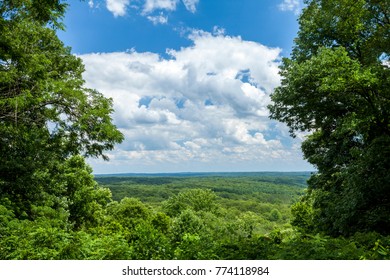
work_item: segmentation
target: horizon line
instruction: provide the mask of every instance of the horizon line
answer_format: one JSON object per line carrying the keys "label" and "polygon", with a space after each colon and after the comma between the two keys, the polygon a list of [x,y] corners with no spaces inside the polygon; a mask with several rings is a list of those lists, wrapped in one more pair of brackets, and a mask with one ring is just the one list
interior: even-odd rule
{"label": "horizon line", "polygon": [[126,176],[133,175],[186,175],[207,174],[224,174],[245,173],[278,173],[311,173],[318,172],[315,170],[302,170],[300,171],[191,171],[169,172],[130,172],[108,173],[91,173],[95,176],[113,176],[128,175]]}

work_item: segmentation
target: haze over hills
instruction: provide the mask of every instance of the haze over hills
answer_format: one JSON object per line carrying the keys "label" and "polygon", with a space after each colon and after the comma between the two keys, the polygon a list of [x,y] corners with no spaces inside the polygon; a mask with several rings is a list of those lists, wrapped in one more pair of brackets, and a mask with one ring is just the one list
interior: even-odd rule
{"label": "haze over hills", "polygon": [[301,175],[306,176],[304,175],[310,176],[314,171],[289,172],[275,171],[260,171],[258,172],[183,172],[161,173],[122,173],[100,174],[93,174],[97,177],[157,177],[209,177],[213,176],[218,177],[227,177],[256,176],[289,176],[293,175],[297,176]]}

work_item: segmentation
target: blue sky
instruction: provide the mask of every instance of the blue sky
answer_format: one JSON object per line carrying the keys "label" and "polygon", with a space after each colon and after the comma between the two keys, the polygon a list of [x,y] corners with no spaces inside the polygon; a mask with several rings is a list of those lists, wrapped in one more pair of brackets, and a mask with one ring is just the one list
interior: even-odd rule
{"label": "blue sky", "polygon": [[96,173],[146,172],[253,171],[292,171],[313,170],[302,158],[299,145],[304,138],[304,133],[292,140],[285,125],[268,119],[269,96],[280,81],[278,66],[282,57],[290,54],[294,38],[298,30],[297,18],[302,6],[301,1],[295,0],[92,0],[81,1],[71,0],[65,19],[66,31],[59,33],[60,38],[83,60],[86,68],[84,78],[88,87],[95,88],[114,101],[113,121],[125,136],[125,141],[108,154],[111,160],[107,162],[97,159],[88,160]]}

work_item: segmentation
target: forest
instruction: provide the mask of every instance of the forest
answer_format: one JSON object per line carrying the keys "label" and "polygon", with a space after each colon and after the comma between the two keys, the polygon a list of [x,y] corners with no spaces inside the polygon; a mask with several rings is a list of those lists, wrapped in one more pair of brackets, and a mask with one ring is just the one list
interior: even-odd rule
{"label": "forest", "polygon": [[82,76],[84,69],[82,62],[58,37],[56,31],[65,29],[62,22],[67,5],[65,0],[5,0],[0,2],[0,259],[84,259],[213,259],[217,260],[242,259],[390,259],[390,27],[390,12],[387,0],[307,0],[299,19],[300,28],[290,57],[282,60],[280,67],[281,83],[270,96],[269,117],[287,125],[293,138],[300,132],[308,133],[301,147],[305,159],[315,167],[316,173],[222,173],[147,175],[95,176],[92,169],[86,162],[87,157],[108,159],[107,152],[114,149],[125,137],[112,121],[113,101],[94,89],[87,88]]}
{"label": "forest", "polygon": [[1,259],[146,259],[150,260],[169,259],[217,260],[252,259],[292,259],[296,260],[321,259],[388,259],[390,238],[386,237],[374,232],[366,233],[357,233],[348,237],[334,237],[305,231],[294,225],[301,214],[296,206],[300,199],[307,191],[306,181],[312,174],[308,172],[296,173],[220,173],[188,174],[110,175],[93,176],[81,157],[72,159],[72,165],[67,171],[68,176],[72,176],[73,188],[78,190],[72,195],[73,202],[68,211],[60,210],[55,211],[50,206],[34,206],[33,210],[34,220],[17,218],[11,209],[11,203],[1,205],[1,230],[0,253]]}

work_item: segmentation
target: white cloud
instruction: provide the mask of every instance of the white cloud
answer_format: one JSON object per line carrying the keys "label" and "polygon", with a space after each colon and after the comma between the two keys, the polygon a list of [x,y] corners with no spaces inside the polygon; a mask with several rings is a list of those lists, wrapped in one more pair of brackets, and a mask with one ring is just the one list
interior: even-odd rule
{"label": "white cloud", "polygon": [[150,13],[156,10],[165,10],[172,11],[176,10],[176,5],[178,0],[146,0],[143,9],[143,13],[146,14]]}
{"label": "white cloud", "polygon": [[195,13],[197,8],[196,7],[199,2],[199,0],[182,0],[182,1],[185,6],[187,10],[193,13]]}
{"label": "white cloud", "polygon": [[275,137],[276,122],[269,120],[267,106],[270,101],[269,95],[280,82],[278,68],[280,49],[270,48],[255,42],[245,41],[238,37],[230,37],[218,32],[210,33],[202,31],[194,31],[189,38],[194,42],[190,47],[168,51],[169,58],[165,59],[154,53],[139,53],[135,51],[112,53],[88,54],[81,56],[86,67],[85,77],[88,87],[95,88],[114,100],[114,122],[127,138],[111,154],[113,165],[132,166],[136,169],[142,166],[154,166],[158,163],[170,164],[178,169],[183,169],[190,162],[194,164],[208,163],[235,164],[257,162],[285,161],[286,156],[296,159],[300,157],[299,151],[293,150],[283,144],[284,136]]}
{"label": "white cloud", "polygon": [[152,16],[147,16],[147,19],[150,21],[155,25],[162,24],[167,24],[168,22],[168,16],[166,16],[162,13],[158,14],[160,15]]}
{"label": "white cloud", "polygon": [[106,6],[109,11],[112,12],[115,17],[122,16],[124,16],[126,13],[127,6],[130,4],[130,0],[106,0]]}
{"label": "white cloud", "polygon": [[[109,11],[116,17],[121,16],[125,16],[128,8],[140,10],[140,15],[146,17],[154,24],[166,24],[168,20],[168,17],[161,14],[162,11],[169,12],[176,11],[178,3],[181,1],[179,0],[136,0],[106,0],[106,6]],[[183,4],[189,12],[194,13],[196,12],[197,5],[199,2],[199,0],[182,0]],[[96,5],[93,0],[89,0],[88,3],[91,8],[93,8],[98,5]],[[160,14],[155,14],[156,12],[160,12]]]}
{"label": "white cloud", "polygon": [[282,11],[291,11],[295,13],[295,14],[299,14],[299,13],[301,9],[301,1],[299,0],[283,0],[283,2],[278,5],[279,9]]}

